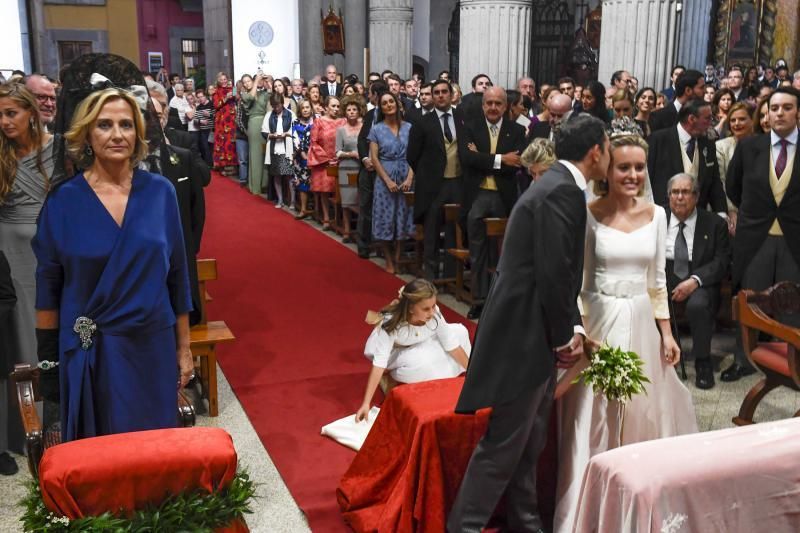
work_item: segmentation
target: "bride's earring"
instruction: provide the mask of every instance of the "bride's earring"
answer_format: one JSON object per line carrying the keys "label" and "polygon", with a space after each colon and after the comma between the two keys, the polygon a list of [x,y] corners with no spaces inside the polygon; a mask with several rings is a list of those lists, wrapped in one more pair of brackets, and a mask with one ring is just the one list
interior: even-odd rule
{"label": "bride's earring", "polygon": [[87,144],[85,150],[85,154],[90,157],[92,157],[94,154],[93,150],[91,146]]}

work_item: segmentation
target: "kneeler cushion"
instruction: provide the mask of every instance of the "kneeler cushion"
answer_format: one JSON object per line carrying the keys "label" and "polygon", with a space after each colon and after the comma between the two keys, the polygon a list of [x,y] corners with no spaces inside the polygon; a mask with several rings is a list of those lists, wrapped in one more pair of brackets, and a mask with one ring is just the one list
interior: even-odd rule
{"label": "kneeler cushion", "polygon": [[[43,500],[47,508],[71,519],[100,515],[105,512],[132,511],[143,509],[149,505],[157,506],[169,495],[199,489],[209,492],[229,485],[237,472],[237,455],[230,435],[220,428],[194,427],[134,432],[82,439],[61,444],[47,449],[40,463],[40,484]],[[247,530],[235,526],[234,530]]]}

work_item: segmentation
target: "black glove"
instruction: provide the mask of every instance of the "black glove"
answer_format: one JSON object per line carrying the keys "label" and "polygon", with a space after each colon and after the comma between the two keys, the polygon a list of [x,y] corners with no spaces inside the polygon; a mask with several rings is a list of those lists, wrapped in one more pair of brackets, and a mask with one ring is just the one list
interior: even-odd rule
{"label": "black glove", "polygon": [[[59,329],[42,329],[36,328],[37,348],[37,354],[39,361],[48,361],[54,363],[59,361]],[[59,370],[58,366],[55,366],[46,370],[40,367],[39,388],[40,396],[46,400],[59,403],[60,397]]]}

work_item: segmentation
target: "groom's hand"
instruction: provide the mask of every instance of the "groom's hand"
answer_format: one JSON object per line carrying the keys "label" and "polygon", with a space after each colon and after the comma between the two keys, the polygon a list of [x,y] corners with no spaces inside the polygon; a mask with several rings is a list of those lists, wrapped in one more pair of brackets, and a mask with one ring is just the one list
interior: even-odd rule
{"label": "groom's hand", "polygon": [[557,361],[556,367],[561,368],[571,368],[580,358],[584,352],[583,344],[584,342],[584,336],[578,333],[576,333],[566,345],[556,348],[555,352]]}

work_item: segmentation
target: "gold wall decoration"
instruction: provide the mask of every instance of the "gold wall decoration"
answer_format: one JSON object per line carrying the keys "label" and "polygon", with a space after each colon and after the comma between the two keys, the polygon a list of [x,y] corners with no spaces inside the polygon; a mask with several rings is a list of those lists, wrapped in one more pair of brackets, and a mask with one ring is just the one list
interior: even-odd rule
{"label": "gold wall decoration", "polygon": [[776,24],[777,0],[722,0],[719,5],[715,27],[715,64],[729,68],[732,64],[755,65],[762,62],[768,64],[772,62],[773,46]]}

